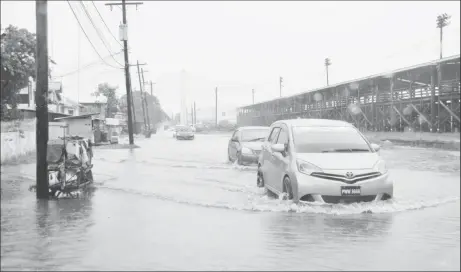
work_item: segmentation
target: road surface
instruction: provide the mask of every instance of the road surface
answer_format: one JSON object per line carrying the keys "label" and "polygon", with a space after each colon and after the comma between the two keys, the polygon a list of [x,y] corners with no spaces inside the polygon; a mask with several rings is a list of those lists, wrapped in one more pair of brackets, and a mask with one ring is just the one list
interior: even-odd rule
{"label": "road surface", "polygon": [[228,135],[197,135],[195,141],[177,141],[169,135],[158,134],[149,139],[135,139],[140,149],[128,150],[95,149],[94,172],[97,187],[92,195],[80,200],[36,201],[34,193],[28,191],[28,187],[34,183],[35,164],[2,166],[1,227],[1,270],[270,270],[460,270],[460,152],[386,145],[381,152],[388,163],[395,185],[395,200],[386,203],[321,206],[315,205],[298,205],[267,196],[265,190],[256,187],[255,167],[240,167],[227,162],[227,147]]}

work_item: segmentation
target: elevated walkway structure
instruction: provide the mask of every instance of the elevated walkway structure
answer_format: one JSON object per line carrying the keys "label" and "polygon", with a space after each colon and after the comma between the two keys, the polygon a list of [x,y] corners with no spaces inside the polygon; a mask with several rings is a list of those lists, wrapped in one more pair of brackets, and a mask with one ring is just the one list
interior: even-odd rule
{"label": "elevated walkway structure", "polygon": [[459,132],[460,122],[460,55],[453,56],[409,67],[312,90],[288,97],[284,97],[239,108],[237,115],[237,122],[239,126],[254,125],[269,125],[276,120],[298,118],[314,118],[343,120],[354,124],[362,130],[377,131],[410,131],[441,132]]}

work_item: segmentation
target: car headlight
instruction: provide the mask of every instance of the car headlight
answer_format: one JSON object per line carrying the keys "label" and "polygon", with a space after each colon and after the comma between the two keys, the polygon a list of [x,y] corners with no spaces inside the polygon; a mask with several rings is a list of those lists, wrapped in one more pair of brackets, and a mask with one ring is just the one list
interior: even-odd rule
{"label": "car headlight", "polygon": [[253,151],[250,149],[246,147],[242,147],[241,152],[243,154],[253,154]]}
{"label": "car headlight", "polygon": [[297,165],[299,172],[303,173],[304,174],[310,175],[315,172],[322,172],[324,171],[320,168],[312,164],[301,160],[297,160]]}
{"label": "car headlight", "polygon": [[387,172],[388,170],[385,162],[386,161],[380,160],[374,165],[373,170],[382,174],[388,173]]}

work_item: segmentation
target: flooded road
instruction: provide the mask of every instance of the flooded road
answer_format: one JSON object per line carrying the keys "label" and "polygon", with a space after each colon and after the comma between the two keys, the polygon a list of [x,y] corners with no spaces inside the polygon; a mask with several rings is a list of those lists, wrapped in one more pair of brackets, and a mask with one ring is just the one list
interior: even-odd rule
{"label": "flooded road", "polygon": [[195,141],[177,141],[169,135],[158,134],[149,139],[135,139],[140,149],[130,150],[96,149],[94,163],[95,191],[84,199],[37,202],[34,193],[28,191],[28,187],[34,183],[35,165],[2,166],[1,227],[1,270],[286,270],[460,270],[460,152],[392,146],[386,147],[381,151],[388,164],[395,183],[394,200],[375,204],[330,205],[326,206],[298,204],[268,197],[264,190],[256,187],[255,167],[238,167],[227,162],[227,147],[228,135],[197,135]]}

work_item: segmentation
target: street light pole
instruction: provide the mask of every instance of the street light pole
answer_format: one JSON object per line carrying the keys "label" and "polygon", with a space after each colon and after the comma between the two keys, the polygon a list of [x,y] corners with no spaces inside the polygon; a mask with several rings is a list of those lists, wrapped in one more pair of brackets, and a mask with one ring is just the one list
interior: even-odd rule
{"label": "street light pole", "polygon": [[218,126],[218,87],[215,87],[215,125],[217,129]]}

